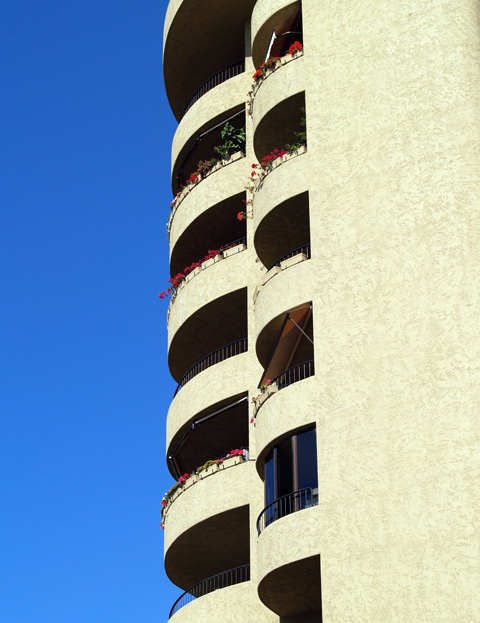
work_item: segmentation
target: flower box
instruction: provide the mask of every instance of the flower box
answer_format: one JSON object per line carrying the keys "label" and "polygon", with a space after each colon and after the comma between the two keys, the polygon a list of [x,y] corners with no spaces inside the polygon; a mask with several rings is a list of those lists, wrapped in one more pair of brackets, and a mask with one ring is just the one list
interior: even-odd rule
{"label": "flower box", "polygon": [[236,246],[228,249],[227,249],[222,252],[224,258],[234,255],[246,249],[246,245],[244,244],[240,244]]}
{"label": "flower box", "polygon": [[303,261],[307,260],[307,256],[303,253],[299,253],[285,260],[284,259],[281,263],[280,262],[281,270],[284,270]]}
{"label": "flower box", "polygon": [[274,266],[263,275],[260,282],[260,285],[263,286],[271,279],[276,275],[282,270],[279,266]]}
{"label": "flower box", "polygon": [[233,467],[233,466],[245,461],[244,456],[242,455],[237,455],[228,458],[218,465],[220,469],[225,469],[229,467]]}
{"label": "flower box", "polygon": [[189,281],[200,273],[202,269],[202,267],[200,266],[191,271],[186,277],[184,281],[186,282],[190,282]]}
{"label": "flower box", "polygon": [[192,486],[193,485],[199,480],[199,478],[198,474],[194,474],[190,476],[189,477],[185,482],[184,487],[183,485],[183,490],[185,490]]}
{"label": "flower box", "polygon": [[278,387],[275,382],[274,384],[269,385],[265,391],[261,393],[255,401],[254,416],[258,413],[258,411],[261,407],[270,397],[272,395],[278,391]]}
{"label": "flower box", "polygon": [[205,269],[213,265],[214,264],[218,261],[218,256],[216,256],[209,259],[202,263],[202,269]]}
{"label": "flower box", "polygon": [[224,166],[228,164],[236,161],[244,157],[245,156],[244,152],[240,151],[238,151],[230,156],[229,158],[225,159],[222,160],[222,163]]}
{"label": "flower box", "polygon": [[213,464],[200,472],[198,475],[200,480],[201,480],[219,471],[219,465],[217,464]]}

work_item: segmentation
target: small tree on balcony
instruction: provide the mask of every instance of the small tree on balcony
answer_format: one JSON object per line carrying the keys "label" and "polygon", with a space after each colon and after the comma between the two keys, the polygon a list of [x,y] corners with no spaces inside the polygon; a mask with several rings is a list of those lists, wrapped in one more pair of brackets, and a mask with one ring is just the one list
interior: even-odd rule
{"label": "small tree on balcony", "polygon": [[221,131],[221,138],[225,141],[222,145],[214,147],[215,152],[223,159],[225,159],[237,152],[241,151],[245,152],[246,137],[245,134],[245,126],[238,128],[234,128],[231,124],[227,122]]}

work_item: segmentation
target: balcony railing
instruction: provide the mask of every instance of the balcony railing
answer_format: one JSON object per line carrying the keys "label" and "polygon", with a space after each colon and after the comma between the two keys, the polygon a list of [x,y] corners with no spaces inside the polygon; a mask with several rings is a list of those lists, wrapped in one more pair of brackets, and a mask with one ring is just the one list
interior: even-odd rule
{"label": "balcony railing", "polygon": [[305,488],[300,490],[290,493],[279,498],[267,506],[260,514],[257,520],[257,528],[258,536],[269,525],[275,521],[295,512],[318,505],[318,489]]}
{"label": "balcony railing", "polygon": [[[174,604],[170,612],[169,619],[181,608],[185,605],[196,599],[219,589],[238,584],[250,580],[250,565],[247,564],[210,577],[194,585],[184,593],[180,597]],[[228,618],[226,613],[223,614]]]}
{"label": "balcony railing", "polygon": [[220,348],[214,351],[194,364],[182,378],[177,387],[174,396],[176,396],[178,392],[184,385],[198,374],[208,368],[229,358],[242,353],[247,352],[248,348],[247,338],[243,338]]}
{"label": "balcony railing", "polygon": [[280,267],[280,263],[290,258],[302,253],[306,255],[307,259],[311,259],[310,248],[310,244],[307,244],[287,253],[271,265],[268,269],[269,272],[272,268],[276,266]]}
{"label": "balcony railing", "polygon": [[209,91],[227,80],[240,74],[245,71],[245,61],[242,60],[225,68],[204,82],[191,98],[182,114],[181,118],[183,118],[188,111],[193,105],[197,101],[205,94]]}
{"label": "balcony railing", "polygon": [[309,360],[311,361],[304,362],[290,368],[279,375],[272,380],[272,385],[276,383],[279,391],[280,390],[298,381],[306,379],[314,375],[314,360]]}

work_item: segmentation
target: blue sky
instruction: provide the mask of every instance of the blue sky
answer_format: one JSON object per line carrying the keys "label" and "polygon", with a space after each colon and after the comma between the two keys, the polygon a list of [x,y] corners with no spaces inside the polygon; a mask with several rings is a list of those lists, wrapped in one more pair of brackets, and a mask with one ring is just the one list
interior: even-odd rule
{"label": "blue sky", "polygon": [[2,564],[0,587],[0,620],[4,623],[166,622],[171,605],[181,591],[169,583],[163,571],[163,532],[158,528],[160,499],[173,482],[165,467],[165,417],[175,387],[166,367],[166,303],[156,296],[166,287],[168,252],[165,227],[170,201],[170,144],[176,125],[164,95],[161,60],[163,21],[168,0],[4,0],[0,3],[1,89],[1,303],[0,460],[1,466],[0,553]]}

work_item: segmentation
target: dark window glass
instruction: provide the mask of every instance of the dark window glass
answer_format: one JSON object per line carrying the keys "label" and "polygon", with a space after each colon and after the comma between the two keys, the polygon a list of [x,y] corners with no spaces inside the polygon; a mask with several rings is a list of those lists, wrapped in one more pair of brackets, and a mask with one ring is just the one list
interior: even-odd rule
{"label": "dark window glass", "polygon": [[265,505],[267,506],[275,500],[276,498],[274,486],[274,467],[275,469],[274,460],[274,452],[272,451],[267,457],[265,464]]}
{"label": "dark window glass", "polygon": [[316,428],[297,434],[298,469],[298,489],[309,488],[315,489],[318,487],[317,464],[316,437]]}
{"label": "dark window glass", "polygon": [[[266,506],[278,499],[295,491],[310,488],[313,493],[305,492],[296,498],[286,500],[281,504],[310,504],[313,498],[317,499],[318,493],[317,459],[316,448],[316,429],[314,428],[302,432],[285,439],[268,454],[265,463],[265,502]],[[284,508],[281,514],[288,514],[289,510]]]}
{"label": "dark window glass", "polygon": [[281,497],[294,491],[293,480],[292,442],[290,437],[278,446],[278,497]]}

